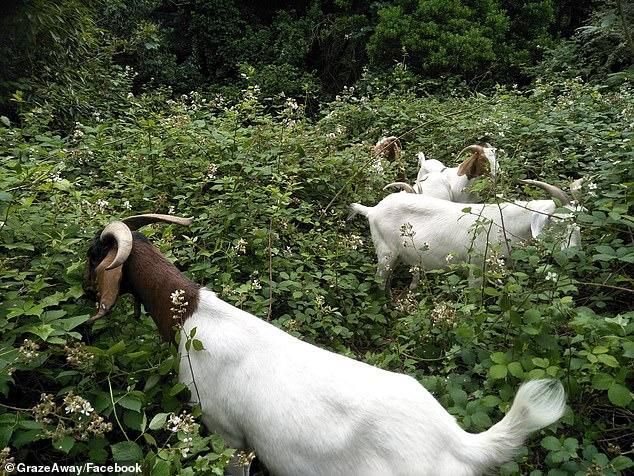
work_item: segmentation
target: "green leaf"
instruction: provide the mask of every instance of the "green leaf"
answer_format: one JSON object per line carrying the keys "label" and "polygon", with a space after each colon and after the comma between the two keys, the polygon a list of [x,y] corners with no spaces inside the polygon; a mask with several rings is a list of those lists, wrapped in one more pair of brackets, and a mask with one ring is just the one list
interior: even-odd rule
{"label": "green leaf", "polygon": [[485,413],[483,412],[477,412],[473,414],[472,413],[471,418],[473,423],[478,427],[483,429],[485,428],[489,428],[492,424],[490,417]]}
{"label": "green leaf", "polygon": [[168,393],[169,396],[174,396],[178,394],[187,388],[187,386],[180,382],[172,386]]}
{"label": "green leaf", "polygon": [[463,407],[466,405],[468,396],[467,393],[463,390],[459,388],[451,388],[449,392],[451,397],[454,402],[455,405]]}
{"label": "green leaf", "polygon": [[159,374],[161,375],[165,375],[171,371],[174,363],[174,361],[173,357],[170,357],[161,362],[161,363],[159,367]]}
{"label": "green leaf", "polygon": [[502,400],[498,397],[493,395],[488,395],[481,400],[482,403],[485,407],[490,408],[496,407],[501,401]]}
{"label": "green leaf", "polygon": [[597,356],[598,361],[610,367],[616,368],[619,367],[619,363],[617,359],[611,355],[607,354],[601,354]]}
{"label": "green leaf", "polygon": [[143,457],[143,453],[140,446],[136,443],[132,441],[124,441],[111,445],[112,454],[115,462],[126,463],[132,463],[140,461]]}
{"label": "green leaf", "polygon": [[520,362],[512,362],[507,365],[507,366],[509,373],[513,376],[517,378],[519,378],[523,377],[524,373],[524,372],[523,368]]}
{"label": "green leaf", "polygon": [[129,411],[124,411],[123,422],[130,428],[139,431],[143,431],[141,427],[143,418],[142,414],[138,412],[127,410]]}
{"label": "green leaf", "polygon": [[3,421],[3,423],[0,427],[0,445],[3,448],[7,446],[10,440],[14,430],[14,427],[9,424],[5,424]]}
{"label": "green leaf", "polygon": [[76,440],[69,436],[65,436],[61,438],[52,442],[54,448],[68,454],[74,445]]}
{"label": "green leaf", "polygon": [[501,365],[497,364],[499,365],[494,365],[491,367],[489,372],[491,377],[494,379],[502,379],[506,377],[507,373],[507,366],[505,365]]}
{"label": "green leaf", "polygon": [[113,355],[121,353],[126,350],[126,345],[124,341],[122,340],[112,346],[106,351],[108,355]]}
{"label": "green leaf", "polygon": [[156,447],[157,445],[158,447],[156,439],[150,434],[148,433],[143,433],[143,435],[142,435],[144,439],[148,444]]}
{"label": "green leaf", "polygon": [[622,471],[631,467],[634,466],[634,462],[628,457],[624,456],[620,455],[622,456],[618,456],[612,460],[610,464],[614,467],[614,469],[618,471]]}
{"label": "green leaf", "polygon": [[546,436],[546,437],[542,439],[541,444],[542,447],[551,451],[556,451],[561,449],[562,447],[559,441],[556,437],[552,436]]}
{"label": "green leaf", "polygon": [[549,361],[548,359],[536,357],[532,359],[532,363],[537,367],[546,368],[549,366]]}
{"label": "green leaf", "polygon": [[82,315],[65,319],[59,319],[54,323],[61,328],[66,331],[70,331],[80,325],[87,321],[91,316],[86,314],[87,315]]}
{"label": "green leaf", "polygon": [[148,426],[150,430],[156,430],[161,429],[163,428],[165,424],[167,419],[168,413],[158,413],[153,417]]}
{"label": "green leaf", "polygon": [[610,375],[603,373],[598,373],[593,376],[592,381],[592,385],[594,389],[601,390],[605,390],[609,389],[614,382],[614,378]]}
{"label": "green leaf", "polygon": [[505,353],[501,352],[496,352],[490,355],[492,356],[490,357],[491,361],[497,364],[506,364],[508,360],[506,357]]}
{"label": "green leaf", "polygon": [[615,383],[610,386],[608,390],[608,397],[611,403],[617,406],[622,407],[627,407],[632,400],[631,394],[629,390],[624,386],[620,384]]}
{"label": "green leaf", "polygon": [[139,399],[134,397],[130,395],[125,395],[119,399],[116,403],[121,406],[128,409],[136,412],[140,412],[142,403]]}
{"label": "green leaf", "polygon": [[19,427],[21,428],[33,430],[34,429],[42,429],[43,427],[41,423],[31,420],[21,420],[19,423]]}
{"label": "green leaf", "polygon": [[563,445],[570,453],[574,453],[577,451],[578,447],[578,443],[577,439],[569,437],[570,438],[565,438]]}
{"label": "green leaf", "polygon": [[27,327],[26,331],[34,334],[41,338],[45,342],[48,338],[55,330],[50,324],[40,324],[42,325]]}
{"label": "green leaf", "polygon": [[171,466],[169,462],[159,458],[156,458],[154,465],[151,470],[151,476],[170,476],[171,472]]}
{"label": "green leaf", "polygon": [[204,350],[203,343],[199,340],[198,339],[194,339],[192,342],[192,345],[195,351],[200,351]]}
{"label": "green leaf", "polygon": [[159,382],[160,380],[160,376],[156,374],[151,374],[148,378],[144,386],[144,387],[143,391],[146,392],[151,389],[155,387]]}

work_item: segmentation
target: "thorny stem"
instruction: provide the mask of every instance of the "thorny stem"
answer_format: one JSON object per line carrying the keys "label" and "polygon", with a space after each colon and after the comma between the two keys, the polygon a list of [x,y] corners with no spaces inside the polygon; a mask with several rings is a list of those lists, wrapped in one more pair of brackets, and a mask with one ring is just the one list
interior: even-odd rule
{"label": "thorny stem", "polygon": [[487,257],[490,244],[490,235],[493,225],[493,221],[491,220],[487,229],[486,241],[483,258],[482,267],[482,272],[481,295],[481,304],[484,304],[484,299],[486,283],[486,279]]}
{"label": "thorny stem", "polygon": [[578,281],[578,283],[584,285],[588,285],[607,288],[625,292],[634,293],[634,290],[631,289],[618,286],[604,284],[600,283],[584,282]]}
{"label": "thorny stem", "polygon": [[2,403],[3,402],[0,402],[0,406],[1,406],[5,408],[17,411],[19,411],[29,412],[33,409],[29,408],[22,408],[16,407]]}
{"label": "thorny stem", "polygon": [[192,382],[193,382],[197,397],[197,398],[202,410],[202,403],[197,385],[195,377],[191,360],[189,351],[187,351],[187,358],[188,364],[192,378]]}
{"label": "thorny stem", "polygon": [[131,441],[121,423],[118,416],[116,409],[113,393],[110,377],[110,373],[107,377],[107,379],[109,390],[112,407],[115,418],[119,427],[127,441]]}
{"label": "thorny stem", "polygon": [[[196,381],[191,360],[190,354],[189,350],[185,349],[186,351],[186,356],[188,364],[189,369],[192,377],[192,382],[194,386],[199,404],[200,404],[202,410],[202,403]],[[176,327],[179,332],[183,331],[184,329],[182,322],[182,316],[179,315],[178,320],[179,318],[178,324],[176,324]],[[189,342],[192,338],[188,336],[183,332],[186,338],[186,342]],[[191,342],[190,345],[191,347]]]}

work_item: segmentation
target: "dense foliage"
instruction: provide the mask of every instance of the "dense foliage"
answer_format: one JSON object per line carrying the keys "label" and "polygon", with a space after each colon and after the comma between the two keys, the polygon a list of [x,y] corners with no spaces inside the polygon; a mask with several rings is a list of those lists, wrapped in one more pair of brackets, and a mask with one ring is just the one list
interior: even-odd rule
{"label": "dense foliage", "polygon": [[[86,99],[100,91],[115,101],[107,86],[113,66],[135,69],[134,91],[167,85],[180,94],[204,87],[222,91],[226,95],[236,95],[249,83],[242,77],[246,67],[268,98],[283,92],[308,105],[312,114],[322,99],[332,99],[345,86],[350,86],[368,71],[378,76],[391,70],[397,61],[408,67],[418,78],[462,81],[474,88],[489,88],[499,83],[523,85],[546,70],[559,72],[571,77],[593,78],[628,69],[634,58],[631,24],[634,12],[630,3],[619,0],[590,1],[554,0],[398,0],[371,2],[344,0],[321,0],[258,2],[231,0],[200,0],[181,2],[162,0],[119,0],[106,2],[67,0],[57,2],[10,0],[0,6],[0,113],[18,118],[12,97],[17,91],[39,104],[57,95],[56,121],[68,129],[68,116],[86,113]],[[543,57],[550,59],[539,69]]]}
{"label": "dense foliage", "polygon": [[[548,375],[560,378],[567,386],[569,410],[563,420],[533,439],[517,461],[504,466],[503,473],[616,474],[632,464],[627,454],[632,421],[631,364],[634,351],[631,304],[632,222],[632,89],[626,86],[612,90],[568,80],[562,83],[538,83],[528,92],[502,88],[493,94],[450,99],[419,99],[408,93],[356,98],[351,92],[325,107],[323,119],[311,122],[293,99],[274,113],[267,113],[257,86],[248,86],[241,101],[230,105],[218,96],[187,95],[175,100],[161,92],[129,97],[123,114],[115,118],[99,115],[64,138],[46,130],[49,119],[41,109],[25,114],[22,129],[7,123],[0,129],[3,270],[1,315],[3,415],[0,445],[11,447],[11,456],[27,461],[139,460],[156,475],[183,468],[185,474],[221,468],[226,454],[218,437],[201,435],[198,428],[173,433],[166,430],[166,413],[180,414],[188,393],[174,378],[175,349],[162,344],[149,317],[133,323],[129,303],[121,302],[114,313],[89,329],[82,325],[92,309],[80,296],[85,249],[92,234],[113,217],[140,212],[171,212],[196,218],[190,230],[167,227],[148,229],[145,234],[194,279],[215,289],[222,298],[302,338],[388,369],[411,373],[430,389],[469,431],[481,431],[502,416],[521,380]],[[415,175],[413,153],[420,150],[447,162],[464,143],[488,140],[500,147],[503,174],[490,197],[538,196],[539,192],[517,188],[517,178],[537,176],[562,185],[569,176],[592,176],[583,204],[588,209],[576,218],[582,224],[584,248],[562,252],[541,241],[516,250],[507,269],[489,262],[481,289],[469,289],[459,266],[448,272],[428,272],[421,289],[388,303],[376,287],[372,246],[364,222],[344,222],[351,201],[373,204],[382,197],[381,185],[395,177],[394,163],[371,168],[370,144],[384,131],[402,134],[409,177]],[[69,398],[87,399],[95,424],[87,431],[80,414],[64,413]]]}
{"label": "dense foliage", "polygon": [[[195,217],[192,227],[150,226],[143,233],[192,279],[216,291],[221,298],[266,320],[301,339],[386,369],[411,374],[430,390],[467,431],[480,432],[502,417],[522,380],[550,376],[563,381],[569,406],[563,419],[533,436],[515,460],[503,466],[500,474],[619,475],[632,470],[634,291],[634,184],[633,161],[634,93],[631,84],[631,6],[622,1],[393,1],[273,2],[278,8],[261,7],[259,2],[218,1],[164,2],[160,0],[89,2],[3,2],[0,21],[0,375],[0,468],[6,461],[41,463],[140,462],[146,474],[219,474],[234,451],[200,425],[185,386],[177,382],[177,349],[161,342],[150,317],[135,322],[129,298],[121,299],[112,314],[92,325],[86,324],[94,306],[83,297],[82,276],[88,242],[110,219],[147,211]],[[349,203],[376,204],[385,194],[381,188],[402,173],[415,178],[417,151],[451,165],[464,144],[489,142],[498,147],[501,176],[477,183],[478,193],[489,202],[528,197],[543,198],[543,192],[519,184],[520,178],[538,178],[565,187],[572,178],[586,177],[577,219],[584,247],[560,251],[554,235],[517,248],[505,262],[496,256],[478,268],[452,263],[447,271],[426,270],[420,288],[408,293],[409,269],[397,269],[394,296],[388,300],[378,289],[373,246],[364,219],[346,221]],[[400,135],[404,153],[400,164],[373,156],[370,148],[380,136]],[[482,276],[478,286],[468,286],[467,274]]]}

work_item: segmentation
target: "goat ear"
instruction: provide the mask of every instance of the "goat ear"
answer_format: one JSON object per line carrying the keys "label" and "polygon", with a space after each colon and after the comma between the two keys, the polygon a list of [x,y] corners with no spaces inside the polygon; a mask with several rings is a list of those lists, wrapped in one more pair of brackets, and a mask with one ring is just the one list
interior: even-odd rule
{"label": "goat ear", "polygon": [[531,234],[533,238],[537,238],[543,231],[550,217],[545,213],[533,212],[531,219]]}
{"label": "goat ear", "polygon": [[117,248],[113,247],[102,261],[95,269],[95,277],[97,292],[99,299],[97,314],[90,319],[91,322],[100,318],[109,313],[116,302],[119,295],[120,285],[123,272],[122,265],[110,270],[106,269],[112,262],[116,256]]}
{"label": "goat ear", "polygon": [[458,176],[466,175],[469,180],[484,175],[487,171],[488,162],[486,158],[481,153],[475,152],[467,159],[462,162],[458,168]]}

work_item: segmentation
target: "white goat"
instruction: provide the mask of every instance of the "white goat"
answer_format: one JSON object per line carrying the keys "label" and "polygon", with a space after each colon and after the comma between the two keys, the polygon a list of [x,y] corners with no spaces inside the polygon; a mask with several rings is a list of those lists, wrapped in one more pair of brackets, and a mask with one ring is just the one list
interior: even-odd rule
{"label": "white goat", "polygon": [[194,328],[205,349],[189,352],[189,361],[183,358],[178,379],[188,385],[194,398],[200,397],[204,425],[222,435],[230,446],[253,449],[273,474],[280,476],[428,475],[433,476],[477,475],[510,460],[529,434],[558,420],[564,412],[565,396],[561,383],[549,380],[534,380],[521,386],[510,409],[501,421],[479,434],[466,433],[424,387],[411,377],[386,371],[325,350],[292,337],[274,326],[221,300],[211,291],[197,286],[181,274],[161,253],[139,234],[131,231],[145,224],[157,221],[186,224],[189,220],[161,215],[143,215],[112,223],[96,236],[89,251],[85,275],[85,292],[99,298],[99,310],[93,320],[107,314],[114,305],[119,293],[130,292],[141,302],[155,321],[164,339],[172,339],[173,307],[183,325],[180,348],[181,355],[185,355],[184,342]]}
{"label": "white goat", "polygon": [[[556,214],[557,204],[552,200],[515,201],[496,204],[460,204],[424,195],[408,193],[395,193],[387,196],[374,207],[368,207],[355,203],[351,205],[351,218],[358,213],[368,218],[378,262],[376,275],[382,279],[382,288],[389,292],[389,279],[393,268],[399,259],[411,266],[426,269],[442,269],[448,266],[447,255],[452,254],[454,262],[469,262],[472,255],[481,257],[490,248],[499,247],[503,256],[508,254],[512,242],[525,241],[535,238],[555,219],[569,218],[571,214]],[[570,199],[561,189],[539,181],[527,180],[523,182],[543,188],[570,210],[577,210],[569,205]],[[566,234],[561,247],[580,246],[580,232],[578,226],[570,224],[566,228]],[[410,288],[418,287],[419,273],[415,271]],[[464,208],[470,208],[470,213],[464,213]],[[483,223],[479,229],[477,223]]]}
{"label": "white goat", "polygon": [[416,181],[413,187],[403,182],[396,182],[386,185],[384,189],[394,186],[403,189],[410,193],[416,193],[455,202],[468,203],[474,202],[476,198],[469,190],[470,185],[479,177],[490,171],[493,178],[500,171],[496,156],[496,149],[487,144],[485,148],[476,144],[468,146],[458,153],[458,158],[466,151],[473,151],[472,155],[458,166],[449,168],[439,161],[434,159],[426,160],[425,155],[420,151],[417,156],[419,161],[419,170]]}

